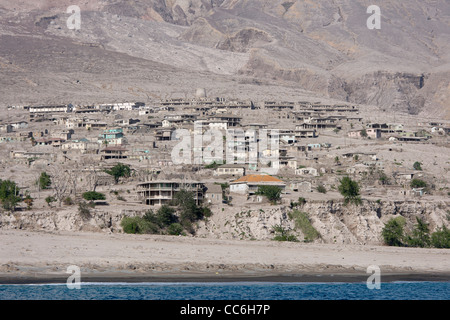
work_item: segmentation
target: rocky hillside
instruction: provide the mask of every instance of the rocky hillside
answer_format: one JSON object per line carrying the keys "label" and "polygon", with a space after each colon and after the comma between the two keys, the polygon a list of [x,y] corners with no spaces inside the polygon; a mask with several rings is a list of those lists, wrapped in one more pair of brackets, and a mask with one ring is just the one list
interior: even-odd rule
{"label": "rocky hillside", "polygon": [[[450,84],[450,3],[445,0],[432,0],[384,1],[380,5],[382,17],[380,30],[370,30],[366,27],[368,0],[300,1],[268,0],[171,0],[121,1],[89,0],[80,5],[82,16],[81,30],[76,31],[67,29],[66,21],[69,16],[65,11],[72,1],[14,1],[0,0],[0,91],[6,105],[41,99],[50,101],[94,99],[103,100],[112,95],[119,99],[162,97],[176,93],[181,95],[192,94],[196,87],[206,87],[211,94],[247,97],[254,93],[255,97],[299,100],[299,96],[319,97],[377,106],[385,109],[424,115],[450,118],[449,102]],[[282,88],[278,96],[269,96],[268,84]],[[243,84],[241,90],[236,90],[236,84]]]}
{"label": "rocky hillside", "polygon": [[[321,243],[356,244],[369,244],[376,245],[382,243],[381,232],[386,222],[391,218],[397,216],[403,216],[406,220],[406,230],[411,230],[416,222],[416,217],[421,217],[429,224],[432,232],[443,225],[450,227],[448,208],[448,203],[442,203],[418,201],[387,201],[379,203],[375,201],[364,200],[363,206],[345,206],[339,201],[314,202],[306,203],[299,210],[308,214],[312,226],[319,232],[320,236],[314,241]],[[259,209],[227,207],[225,211],[215,208],[213,216],[198,224],[195,236],[216,239],[272,240],[274,236],[273,227],[279,225],[302,241],[306,237],[289,216],[290,208],[283,206],[263,206]],[[17,212],[10,214],[4,213],[0,214],[0,228],[7,229],[15,229],[55,231],[67,231],[122,232],[120,222],[125,214],[129,216],[144,214],[136,212],[126,212],[116,213],[102,209],[93,209],[91,219],[83,221],[77,211],[72,208],[58,211],[46,212]]]}

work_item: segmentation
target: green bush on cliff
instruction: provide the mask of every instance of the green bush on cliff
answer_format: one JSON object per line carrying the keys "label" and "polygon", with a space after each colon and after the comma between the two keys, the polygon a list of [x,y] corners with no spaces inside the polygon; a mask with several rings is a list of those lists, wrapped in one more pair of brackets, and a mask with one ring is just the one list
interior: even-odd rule
{"label": "green bush on cliff", "polygon": [[141,217],[124,217],[121,222],[121,225],[125,233],[134,234],[155,234],[159,233],[159,227],[155,224]]}
{"label": "green bush on cliff", "polygon": [[296,210],[293,210],[293,211],[289,213],[289,217],[294,220],[295,226],[300,229],[304,236],[304,241],[307,242],[311,242],[315,240],[321,236],[319,232],[312,226],[311,222],[307,213]]}
{"label": "green bush on cliff", "polygon": [[289,233],[291,232],[280,225],[274,225],[273,227],[273,231],[275,234],[275,236],[273,240],[277,241],[281,241],[298,242],[298,239],[293,235]]}
{"label": "green bush on cliff", "polygon": [[417,247],[429,247],[431,244],[431,240],[429,226],[423,219],[416,217],[417,224],[416,224],[412,233],[412,235],[407,237],[407,242],[408,246]]}
{"label": "green bush on cliff", "polygon": [[338,188],[339,192],[344,196],[344,203],[347,204],[351,202],[357,205],[361,203],[361,199],[359,195],[359,186],[357,182],[352,180],[350,177],[347,176],[341,179],[340,180],[340,184]]}
{"label": "green bush on cliff", "polygon": [[382,231],[382,236],[386,245],[393,246],[404,246],[404,231],[405,219],[402,217],[396,217],[398,218],[393,218],[388,221],[385,225]]}
{"label": "green bush on cliff", "polygon": [[431,235],[431,243],[433,247],[438,248],[450,248],[450,230],[448,229],[444,226],[440,228]]}
{"label": "green bush on cliff", "polygon": [[429,225],[422,218],[416,217],[416,223],[411,234],[406,234],[404,231],[404,227],[406,223],[405,217],[399,217],[390,219],[385,225],[382,231],[382,236],[384,240],[385,244],[392,246],[427,247],[444,248],[450,248],[450,230],[445,227],[447,226],[442,226],[430,235]]}

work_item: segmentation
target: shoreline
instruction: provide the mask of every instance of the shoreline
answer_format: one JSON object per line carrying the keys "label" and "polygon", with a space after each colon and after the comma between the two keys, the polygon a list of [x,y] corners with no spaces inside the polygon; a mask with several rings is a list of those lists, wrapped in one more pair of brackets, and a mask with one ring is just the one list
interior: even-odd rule
{"label": "shoreline", "polygon": [[[94,273],[82,275],[80,279],[81,284],[86,284],[93,283],[100,284],[117,283],[129,284],[170,283],[267,283],[365,283],[371,274],[355,273],[322,273],[272,274],[268,273],[264,274],[260,273],[251,275],[242,273],[213,275],[209,274],[169,274],[159,275],[119,273]],[[34,285],[57,284],[66,284],[69,274],[65,275],[57,275],[43,274],[16,276],[12,275],[0,274],[0,285]],[[450,273],[399,273],[380,274],[381,283],[402,282],[450,282]]]}
{"label": "shoreline", "polygon": [[108,234],[81,232],[36,232],[21,230],[0,230],[0,284],[66,283],[68,278],[73,273],[67,273],[67,267],[72,266],[79,266],[81,282],[227,282],[365,282],[373,273],[366,273],[369,266],[379,266],[381,282],[404,281],[450,281],[450,250],[444,249],[389,247],[385,246],[306,243],[294,243],[267,241],[224,240],[200,238],[147,235]]}

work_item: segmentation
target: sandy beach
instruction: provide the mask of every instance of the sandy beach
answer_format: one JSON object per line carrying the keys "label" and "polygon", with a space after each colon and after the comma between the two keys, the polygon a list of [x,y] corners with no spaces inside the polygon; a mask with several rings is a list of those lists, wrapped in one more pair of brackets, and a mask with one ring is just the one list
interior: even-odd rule
{"label": "sandy beach", "polygon": [[81,282],[108,282],[205,281],[290,281],[294,282],[357,281],[364,281],[368,278],[367,267],[374,265],[380,268],[382,281],[407,280],[450,280],[450,250],[440,249],[401,248],[394,247],[295,243],[264,241],[219,240],[185,237],[94,233],[46,232],[33,232],[18,230],[0,230],[0,283],[31,283],[66,282],[68,277],[67,268],[74,265],[81,269]]}

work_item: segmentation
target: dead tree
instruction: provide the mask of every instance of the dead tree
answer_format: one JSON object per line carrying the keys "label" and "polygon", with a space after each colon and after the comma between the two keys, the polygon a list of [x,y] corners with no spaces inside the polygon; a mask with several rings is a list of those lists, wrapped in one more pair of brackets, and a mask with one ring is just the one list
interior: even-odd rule
{"label": "dead tree", "polygon": [[53,167],[49,170],[52,181],[52,187],[54,191],[54,196],[58,200],[60,208],[62,203],[62,202],[69,193],[71,189],[71,180],[70,175],[67,170],[63,169],[64,168],[57,166],[59,167]]}

